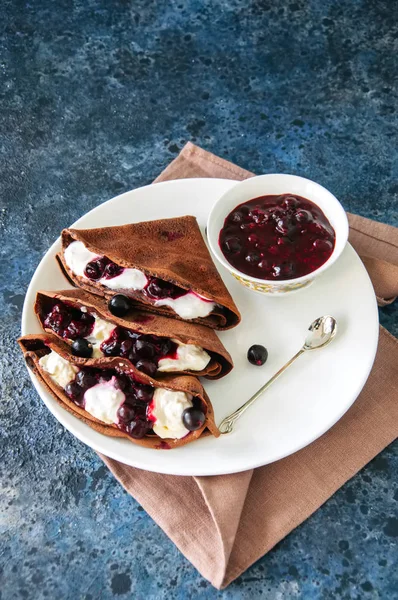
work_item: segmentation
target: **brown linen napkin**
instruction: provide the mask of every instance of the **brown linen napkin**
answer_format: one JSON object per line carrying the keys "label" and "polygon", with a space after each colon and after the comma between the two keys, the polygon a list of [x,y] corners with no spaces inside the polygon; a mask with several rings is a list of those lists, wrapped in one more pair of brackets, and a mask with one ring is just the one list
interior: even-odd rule
{"label": "brown linen napkin", "polygon": [[[125,488],[143,507],[205,578],[218,588],[224,588],[316,510],[340,487],[398,436],[398,340],[381,327],[379,345],[373,370],[360,396],[351,408],[333,428],[309,446],[293,455],[267,466],[237,474],[214,477],[181,477],[160,475],[132,468],[102,456],[103,460]],[[398,229],[349,214],[351,228],[350,241],[362,256],[371,276],[380,304],[388,304],[398,295]],[[155,181],[194,177],[218,177],[240,180],[253,174],[188,143],[179,155]],[[190,526],[192,509],[195,513],[195,528]]]}

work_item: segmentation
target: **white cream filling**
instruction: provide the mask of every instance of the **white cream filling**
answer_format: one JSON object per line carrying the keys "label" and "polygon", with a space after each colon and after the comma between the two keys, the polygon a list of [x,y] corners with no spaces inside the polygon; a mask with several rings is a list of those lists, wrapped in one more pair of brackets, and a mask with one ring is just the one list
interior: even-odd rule
{"label": "white cream filling", "polygon": [[[183,295],[174,299],[170,297],[153,301],[155,306],[168,306],[179,316],[184,319],[191,319],[208,316],[217,304],[191,291]],[[147,278],[143,272],[137,269],[125,268],[121,274],[111,279],[101,278],[98,282],[109,289],[118,290],[122,289],[126,290],[131,289],[140,291],[144,289],[148,282]],[[64,254],[65,261],[70,270],[76,275],[89,280],[84,273],[85,268],[88,263],[98,256],[98,255],[89,251],[81,241],[74,241],[65,249]]]}
{"label": "white cream filling", "polygon": [[156,419],[153,425],[153,431],[161,438],[167,438],[180,439],[186,436],[190,432],[184,425],[182,421],[182,414],[184,410],[193,406],[192,401],[192,396],[183,392],[164,389],[156,387],[151,405],[151,414]]}
{"label": "white cream filling", "polygon": [[[84,273],[85,268],[88,263],[99,255],[89,251],[81,241],[74,241],[65,249],[64,254],[65,261],[70,270],[76,275],[89,280]],[[148,281],[144,273],[137,269],[124,268],[123,272],[119,275],[110,279],[102,278],[98,280],[99,283],[111,289],[124,289],[143,290]]]}
{"label": "white cream filling", "polygon": [[114,290],[123,289],[127,289],[140,290],[144,289],[148,282],[148,280],[144,273],[137,269],[125,268],[123,272],[119,275],[115,277],[110,279],[102,278],[98,281],[103,285]]}
{"label": "white cream filling", "polygon": [[176,314],[184,319],[192,319],[200,317],[206,317],[212,312],[216,305],[216,303],[205,299],[191,291],[186,294],[177,298],[166,298],[154,301],[155,306],[167,306],[173,309]]}
{"label": "white cream filling", "polygon": [[67,247],[64,251],[64,258],[67,265],[72,272],[76,275],[85,278],[84,271],[87,263],[91,261],[98,256],[98,255],[88,250],[82,242],[78,241],[75,241],[70,244]]}
{"label": "white cream filling", "polygon": [[112,333],[116,326],[113,324],[94,315],[95,320],[94,327],[90,335],[85,337],[85,339],[92,344],[93,350],[93,358],[99,358],[104,356],[102,351],[100,349],[101,344],[110,337]]}
{"label": "white cream filling", "polygon": [[74,379],[78,368],[72,365],[66,360],[54,351],[52,350],[50,353],[43,356],[39,359],[39,366],[50,375],[51,379],[61,387],[65,388],[68,383]]}
{"label": "white cream filling", "polygon": [[123,392],[115,386],[116,378],[112,376],[112,380],[101,382],[94,386],[86,390],[84,395],[85,405],[84,407],[86,411],[99,420],[105,423],[109,424],[118,422],[117,412],[119,408],[125,401],[125,396]]}
{"label": "white cream filling", "polygon": [[158,370],[164,372],[183,371],[187,370],[194,371],[201,371],[206,368],[211,359],[210,355],[202,348],[196,345],[190,344],[183,344],[175,340],[171,340],[178,344],[177,353],[177,358],[175,359],[166,357],[159,360],[158,365]]}

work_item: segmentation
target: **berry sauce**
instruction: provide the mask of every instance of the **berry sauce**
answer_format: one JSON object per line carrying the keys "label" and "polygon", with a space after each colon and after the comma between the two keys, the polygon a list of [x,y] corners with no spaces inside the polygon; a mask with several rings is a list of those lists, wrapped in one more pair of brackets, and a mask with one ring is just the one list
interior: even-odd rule
{"label": "berry sauce", "polygon": [[147,334],[142,334],[129,329],[117,326],[112,332],[110,337],[101,344],[100,348],[105,356],[118,356],[129,359],[138,369],[152,376],[156,373],[159,361],[164,358],[178,359],[177,353],[178,345],[170,339]]}
{"label": "berry sauce", "polygon": [[[129,359],[138,369],[150,375],[155,375],[159,361],[164,358],[177,359],[178,345],[170,339],[148,334],[144,334],[117,325],[108,339],[101,343],[100,349],[106,357],[121,357]],[[62,338],[74,340],[87,337],[93,332],[95,320],[93,315],[61,301],[56,301],[52,307],[47,309],[48,311],[43,320],[44,327],[52,330]]]}
{"label": "berry sauce", "polygon": [[306,275],[316,270],[330,258],[335,244],[335,231],[320,208],[312,202],[302,197],[286,194],[262,196],[248,201],[236,207],[226,218],[219,237],[219,245],[228,262],[239,271],[256,278],[266,280],[288,280]]}
{"label": "berry sauce", "polygon": [[137,382],[132,376],[128,376],[113,369],[83,368],[77,372],[74,380],[67,384],[64,390],[69,399],[79,407],[84,408],[85,404],[84,395],[87,390],[102,382],[109,381],[113,378],[114,385],[120,389],[125,395],[125,400],[118,410],[118,420],[117,427],[132,437],[138,439],[143,438],[146,434],[151,433],[153,420],[148,414],[148,407],[153,398],[154,390],[152,386],[147,385]]}
{"label": "berry sauce", "polygon": [[[124,267],[118,265],[105,256],[98,256],[87,264],[84,271],[85,276],[92,281],[97,281],[103,278],[108,280],[117,277],[124,271]],[[169,282],[147,275],[147,283],[145,287],[142,291],[149,299],[157,300],[167,298],[175,299],[187,294],[189,292]]]}
{"label": "berry sauce", "polygon": [[155,301],[160,299],[169,298],[175,299],[182,296],[186,295],[188,291],[177,286],[169,282],[154,277],[150,277],[146,276],[148,277],[148,282],[146,286],[143,291],[146,296],[155,300]]}
{"label": "berry sauce", "polygon": [[54,303],[51,308],[44,317],[43,322],[44,328],[53,330],[59,336],[65,339],[75,340],[79,338],[84,338],[90,335],[93,331],[95,320],[93,316],[87,312],[84,312],[64,302],[59,301]]}

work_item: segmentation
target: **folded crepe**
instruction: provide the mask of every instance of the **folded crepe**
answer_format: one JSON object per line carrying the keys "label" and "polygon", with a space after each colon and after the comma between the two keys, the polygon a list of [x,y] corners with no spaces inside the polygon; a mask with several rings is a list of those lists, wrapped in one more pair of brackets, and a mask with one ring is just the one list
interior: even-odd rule
{"label": "folded crepe", "polygon": [[[158,381],[140,372],[127,360],[120,357],[92,359],[84,359],[72,355],[70,347],[51,334],[34,334],[21,337],[18,341],[28,365],[40,381],[62,407],[100,433],[113,437],[125,438],[136,444],[150,448],[161,449],[170,449],[185,445],[203,436],[210,435],[219,436],[219,431],[215,424],[212,404],[200,383],[195,377],[169,375]],[[204,423],[197,429],[188,431],[182,423],[182,410],[191,407],[202,414]],[[167,403],[172,419],[166,420],[164,408]]]}
{"label": "folded crepe", "polygon": [[[76,339],[84,336],[93,346],[93,357],[104,357],[101,349],[114,356],[123,356],[139,367],[142,357],[159,368],[155,376],[168,372],[190,374],[214,379],[222,377],[231,371],[233,364],[232,359],[214,331],[203,325],[172,319],[135,309],[131,310],[128,315],[122,318],[112,315],[104,298],[86,292],[78,288],[59,291],[42,291],[37,294],[34,308],[39,321],[44,329],[70,344]],[[142,351],[135,351],[137,339],[141,341]]]}
{"label": "folded crepe", "polygon": [[240,313],[214,265],[195,218],[189,216],[117,226],[91,229],[65,229],[62,233],[62,250],[58,258],[67,277],[75,285],[109,300],[114,294],[119,293],[129,296],[133,304],[144,306],[146,310],[167,316],[197,322],[216,329],[230,329],[240,322]]}

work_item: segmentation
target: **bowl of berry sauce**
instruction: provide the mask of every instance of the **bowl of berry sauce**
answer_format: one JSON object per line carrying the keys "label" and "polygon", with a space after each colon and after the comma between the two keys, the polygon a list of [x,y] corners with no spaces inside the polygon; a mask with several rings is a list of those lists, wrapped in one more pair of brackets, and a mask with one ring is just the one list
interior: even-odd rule
{"label": "bowl of berry sauce", "polygon": [[267,294],[284,294],[306,287],[337,260],[346,245],[348,237],[348,223],[346,213],[338,200],[326,189],[313,181],[297,176],[282,174],[271,174],[251,178],[239,183],[226,192],[215,204],[209,216],[207,227],[207,235],[212,252],[221,264],[228,269],[237,280],[254,291]]}

